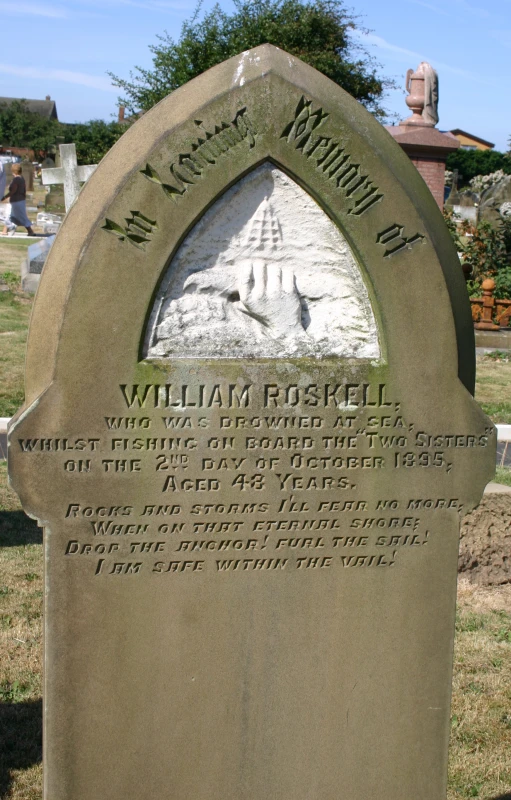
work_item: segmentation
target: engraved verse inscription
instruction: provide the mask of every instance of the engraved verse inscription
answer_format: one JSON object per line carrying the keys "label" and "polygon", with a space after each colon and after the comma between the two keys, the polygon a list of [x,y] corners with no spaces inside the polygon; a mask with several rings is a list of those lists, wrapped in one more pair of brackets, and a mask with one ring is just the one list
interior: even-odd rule
{"label": "engraved verse inscription", "polygon": [[[330,383],[174,383],[119,386],[119,400],[125,414],[103,417],[100,436],[18,439],[18,447],[28,458],[45,454],[67,477],[73,501],[63,503],[61,514],[69,534],[61,557],[101,580],[122,576],[154,580],[188,575],[267,572],[305,573],[364,568],[393,569],[434,542],[436,513],[461,514],[463,503],[449,492],[410,498],[398,486],[409,469],[442,474],[446,490],[459,453],[487,447],[494,433],[491,428],[479,435],[424,431],[404,417],[399,400],[391,395],[387,384],[343,379]],[[87,501],[87,477],[102,474],[106,495],[119,501],[104,503]],[[394,493],[375,498],[370,485],[387,473]],[[145,502],[130,502],[130,497],[139,497],[141,484],[148,496]]]}

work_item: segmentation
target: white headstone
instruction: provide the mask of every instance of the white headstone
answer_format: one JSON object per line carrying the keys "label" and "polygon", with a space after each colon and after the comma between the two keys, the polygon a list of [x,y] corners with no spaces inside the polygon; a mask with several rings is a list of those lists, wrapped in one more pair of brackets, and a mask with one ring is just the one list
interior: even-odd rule
{"label": "white headstone", "polygon": [[65,201],[66,213],[70,209],[80,192],[81,184],[85,183],[95,170],[97,165],[78,166],[77,161],[75,144],[64,144],[59,146],[62,167],[42,170],[42,181],[43,185],[48,185],[63,184]]}

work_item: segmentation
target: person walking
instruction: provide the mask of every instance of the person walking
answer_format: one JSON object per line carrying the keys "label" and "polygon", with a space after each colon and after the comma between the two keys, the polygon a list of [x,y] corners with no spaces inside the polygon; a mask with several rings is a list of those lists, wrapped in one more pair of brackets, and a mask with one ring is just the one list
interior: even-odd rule
{"label": "person walking", "polygon": [[4,163],[0,160],[0,198],[4,198],[3,197],[5,193],[6,183],[6,175]]}
{"label": "person walking", "polygon": [[[8,192],[2,198],[2,202],[8,199],[11,205],[10,220],[17,226],[22,226],[26,227],[28,234],[32,236],[35,235],[26,212],[26,186],[24,178],[22,176],[22,166],[18,163],[14,163],[11,167],[13,178],[9,186]],[[1,234],[5,235],[8,233],[7,225],[5,225]]]}
{"label": "person walking", "polygon": [[[10,213],[11,209],[10,204],[6,204],[4,208],[0,208],[0,224],[4,226],[4,230],[11,227],[14,234],[15,228],[14,224],[10,222]],[[2,200],[5,194],[7,176],[5,169],[5,164],[0,160],[0,200]]]}

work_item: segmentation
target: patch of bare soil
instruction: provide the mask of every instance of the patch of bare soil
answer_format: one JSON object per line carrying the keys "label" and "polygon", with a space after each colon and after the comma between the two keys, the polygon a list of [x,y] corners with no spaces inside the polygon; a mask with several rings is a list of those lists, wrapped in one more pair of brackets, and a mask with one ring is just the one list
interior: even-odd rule
{"label": "patch of bare soil", "polygon": [[463,519],[460,534],[459,574],[478,586],[487,587],[503,586],[511,583],[511,493],[504,494],[486,494],[477,508]]}

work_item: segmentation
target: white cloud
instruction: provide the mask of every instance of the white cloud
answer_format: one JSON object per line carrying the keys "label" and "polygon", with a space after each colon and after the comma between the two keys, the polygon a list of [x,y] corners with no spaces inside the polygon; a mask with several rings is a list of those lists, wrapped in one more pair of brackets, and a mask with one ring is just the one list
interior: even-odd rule
{"label": "white cloud", "polygon": [[352,33],[360,39],[365,41],[365,43],[374,45],[408,58],[418,59],[422,60],[422,55],[410,50],[390,43],[381,37],[371,33],[367,33],[357,30]]}
{"label": "white cloud", "polygon": [[195,5],[187,0],[93,0],[78,0],[79,5],[89,5],[105,7],[105,5],[110,7],[115,6],[125,6],[141,8],[146,11],[177,12],[184,11],[193,12]]}
{"label": "white cloud", "polygon": [[423,2],[422,0],[408,0],[408,2],[421,6],[439,15],[451,17],[451,18],[456,16],[450,13],[431,4],[427,2]]}
{"label": "white cloud", "polygon": [[64,9],[47,5],[40,5],[36,3],[16,2],[0,2],[0,12],[4,14],[31,16],[39,16],[51,18],[67,18],[68,15]]}
{"label": "white cloud", "polygon": [[[356,35],[367,44],[372,44],[394,54],[399,61],[406,61],[409,63],[410,59],[414,59],[414,62],[419,62],[424,60],[429,62],[430,58],[426,54],[413,51],[393,44],[374,34],[357,31]],[[488,82],[468,71],[436,60],[431,61],[433,67],[438,70],[444,70],[469,79],[474,82],[488,85]],[[411,66],[414,68],[419,64],[413,63]]]}
{"label": "white cloud", "polygon": [[[485,9],[472,6],[465,0],[452,0],[458,7],[459,11],[457,12],[468,13],[479,17],[486,18],[490,16],[490,12]],[[450,13],[439,7],[423,0],[406,0],[410,3],[424,7],[439,15],[451,17],[455,17],[457,13]],[[457,11],[452,7],[451,5],[452,10]]]}
{"label": "white cloud", "polygon": [[0,63],[0,73],[8,74],[31,79],[49,81],[59,81],[84,86],[102,91],[117,92],[118,90],[112,86],[109,78],[105,77],[92,75],[85,73],[63,70],[34,67],[24,67]]}

